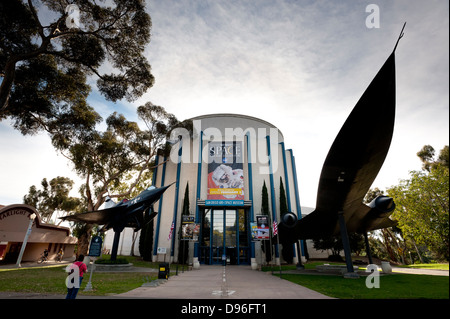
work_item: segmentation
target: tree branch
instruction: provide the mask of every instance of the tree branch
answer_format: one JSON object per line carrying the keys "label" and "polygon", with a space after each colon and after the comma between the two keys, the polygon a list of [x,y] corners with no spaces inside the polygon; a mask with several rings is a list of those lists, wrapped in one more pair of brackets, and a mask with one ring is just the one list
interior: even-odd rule
{"label": "tree branch", "polygon": [[33,5],[31,0],[28,0],[28,4],[30,8],[30,12],[31,11],[34,18],[38,26],[38,32],[43,40],[45,38],[44,29],[39,19],[36,11]]}

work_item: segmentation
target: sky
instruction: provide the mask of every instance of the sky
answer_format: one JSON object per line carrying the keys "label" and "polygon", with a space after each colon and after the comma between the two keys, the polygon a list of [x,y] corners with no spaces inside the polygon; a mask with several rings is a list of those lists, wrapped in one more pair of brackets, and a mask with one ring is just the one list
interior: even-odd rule
{"label": "sky", "polygon": [[[137,121],[136,108],[148,102],[162,106],[181,120],[210,113],[233,113],[253,116],[272,123],[283,133],[286,149],[293,149],[296,163],[301,206],[315,207],[318,183],[323,162],[337,134],[356,103],[394,48],[404,22],[408,23],[396,51],[396,74],[397,92],[396,117],[393,139],[385,162],[372,186],[384,190],[409,177],[409,170],[421,170],[421,163],[416,154],[424,145],[432,145],[438,153],[449,141],[449,2],[444,0],[315,1],[301,0],[261,0],[255,1],[233,0],[147,0],[146,5],[152,20],[151,40],[144,53],[152,66],[155,83],[142,97],[132,103],[124,101],[113,103],[106,101],[98,92],[95,85],[88,101],[104,118],[115,111],[122,113],[130,120]],[[0,190],[0,205],[21,203],[31,185],[39,185],[43,178],[51,179],[58,176],[70,177],[76,182],[71,196],[78,196],[77,192],[82,180],[74,174],[69,162],[54,150],[47,135],[23,136],[12,128],[8,120],[0,122],[0,165],[1,169]]]}

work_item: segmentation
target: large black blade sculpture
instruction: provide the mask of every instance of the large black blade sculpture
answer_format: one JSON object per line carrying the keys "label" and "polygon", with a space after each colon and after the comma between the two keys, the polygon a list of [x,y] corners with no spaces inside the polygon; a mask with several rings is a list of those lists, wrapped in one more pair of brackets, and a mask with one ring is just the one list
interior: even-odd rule
{"label": "large black blade sculpture", "polygon": [[[339,234],[338,212],[343,211],[346,222],[347,230],[351,232],[378,229],[380,222],[376,213],[376,206],[372,209],[361,203],[377,175],[385,159],[390,145],[394,127],[395,107],[395,55],[392,53],[356,105],[338,134],[325,160],[320,177],[315,211],[299,221],[296,227],[300,238],[304,239]],[[384,200],[386,208],[393,208],[392,201]],[[383,213],[381,224],[391,224]]]}
{"label": "large black blade sculpture", "polygon": [[[115,231],[114,241],[111,253],[111,260],[115,260],[117,256],[118,245],[121,233],[125,227],[132,227],[136,231],[140,229],[144,226],[144,212],[157,201],[158,201],[163,194],[172,184],[167,186],[159,188],[154,187],[150,187],[131,200],[123,200],[116,204],[112,202],[113,206],[105,209],[95,211],[80,213],[63,217],[61,219],[69,221],[83,222],[90,224],[104,225],[103,229],[107,230],[111,228]],[[157,213],[153,212],[150,215],[150,220],[154,218]]]}
{"label": "large black blade sculpture", "polygon": [[[325,160],[320,177],[315,210],[305,217],[297,221],[293,214],[289,213],[284,216],[279,225],[280,240],[284,243],[294,243],[300,239],[324,238],[334,235],[341,234],[344,242],[347,232],[358,232],[364,234],[369,231],[393,226],[397,223],[389,218],[395,207],[392,198],[381,196],[375,199],[368,206],[362,203],[365,196],[382,166],[388,152],[393,134],[395,114],[396,95],[395,84],[395,51],[398,41],[395,48],[359,100],[344,124],[333,143]],[[403,30],[399,38],[403,36]]]}

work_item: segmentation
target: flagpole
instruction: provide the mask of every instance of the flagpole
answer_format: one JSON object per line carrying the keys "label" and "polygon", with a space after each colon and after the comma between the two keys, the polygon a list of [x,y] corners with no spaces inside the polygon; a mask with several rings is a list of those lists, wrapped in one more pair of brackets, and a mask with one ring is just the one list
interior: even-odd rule
{"label": "flagpole", "polygon": [[273,261],[275,257],[273,251],[272,239],[273,235],[273,226],[272,228],[272,235],[270,235],[270,230],[269,233],[269,239],[270,255],[270,265],[272,276],[273,274]]}
{"label": "flagpole", "polygon": [[[276,221],[273,221],[273,222],[272,226],[274,235],[276,231],[277,240],[277,244],[278,248],[279,251],[279,238],[277,225]],[[279,265],[280,275],[280,279],[282,279],[282,274],[281,261],[281,257],[280,259]]]}

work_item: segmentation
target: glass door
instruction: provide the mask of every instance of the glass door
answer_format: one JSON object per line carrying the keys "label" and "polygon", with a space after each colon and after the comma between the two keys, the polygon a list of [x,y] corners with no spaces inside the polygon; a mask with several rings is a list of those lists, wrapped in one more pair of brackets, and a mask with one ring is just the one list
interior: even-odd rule
{"label": "glass door", "polygon": [[247,221],[245,209],[212,208],[214,209],[206,209],[203,214],[202,229],[200,251],[200,261],[206,264],[223,264],[225,260],[227,264],[249,264],[248,251],[248,240]]}
{"label": "glass door", "polygon": [[224,210],[220,209],[221,210],[214,209],[212,214],[213,218],[213,230],[212,239],[213,237],[212,246],[212,264],[218,264],[222,263],[222,256],[226,253],[224,252],[225,242],[225,237],[226,239],[224,228],[224,219],[225,217]]}
{"label": "glass door", "polygon": [[225,236],[225,241],[224,245],[227,264],[237,264],[237,229],[236,210],[234,209],[232,210],[225,210],[225,230],[224,228]]}

